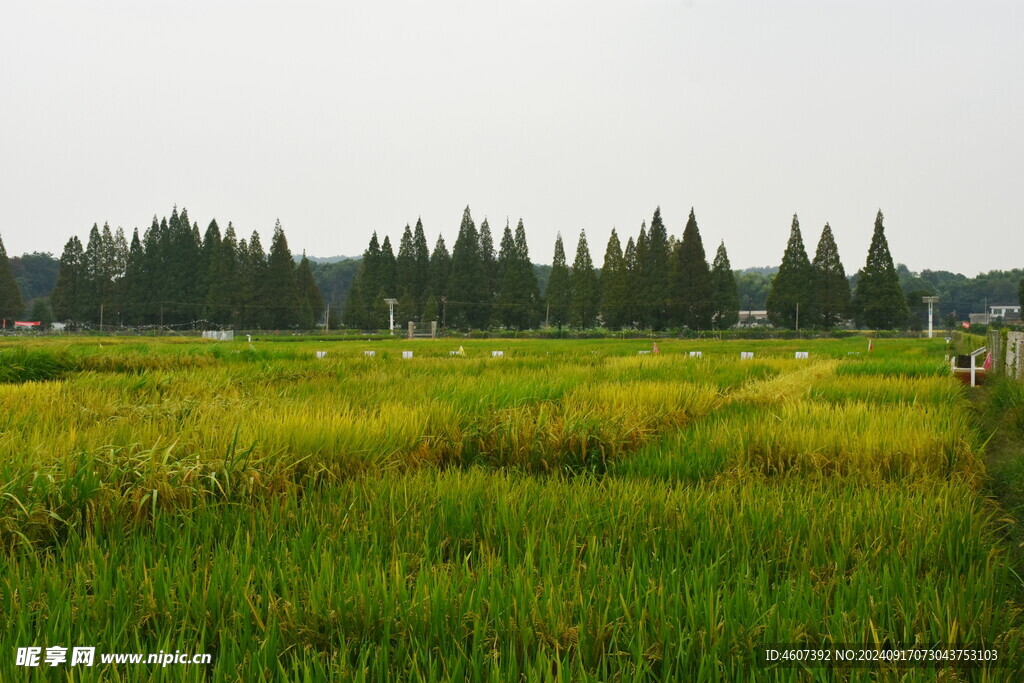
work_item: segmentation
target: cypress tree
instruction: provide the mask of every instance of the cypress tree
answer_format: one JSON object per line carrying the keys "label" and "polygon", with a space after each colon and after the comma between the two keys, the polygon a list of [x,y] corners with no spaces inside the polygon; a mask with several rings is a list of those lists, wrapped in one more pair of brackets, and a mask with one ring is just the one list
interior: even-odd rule
{"label": "cypress tree", "polygon": [[811,267],[801,236],[797,215],[794,214],[790,235],[780,268],[772,282],[766,303],[769,322],[776,327],[793,329],[797,323],[797,310],[804,321],[813,321],[813,315],[810,306],[812,301],[811,280]]}
{"label": "cypress tree", "polygon": [[622,325],[630,327],[640,326],[639,315],[639,308],[636,304],[636,293],[639,287],[639,278],[636,245],[632,237],[629,237],[623,253],[623,261],[625,272],[626,289],[627,295],[622,312],[623,318]]}
{"label": "cypress tree", "polygon": [[267,265],[262,297],[266,312],[265,321],[271,329],[287,329],[308,321],[299,320],[302,303],[296,281],[295,264],[279,219],[275,225]]}
{"label": "cypress tree", "polygon": [[516,249],[516,265],[519,271],[519,280],[522,284],[522,292],[520,300],[520,312],[521,318],[517,326],[523,329],[530,329],[539,325],[541,300],[537,275],[530,257],[525,230],[522,217],[518,222],[514,237]]}
{"label": "cypress tree", "polygon": [[599,300],[598,281],[593,265],[584,229],[580,232],[576,253],[571,274],[572,301],[571,306],[571,321],[573,326],[582,329],[588,329],[594,327],[597,317]]}
{"label": "cypress tree", "polygon": [[166,263],[164,255],[165,240],[164,235],[167,229],[166,219],[159,223],[155,214],[150,228],[144,233],[142,241],[143,246],[142,291],[138,299],[142,307],[140,314],[143,323],[156,324],[160,321],[160,313],[165,295],[167,282],[164,273],[166,269]]}
{"label": "cypress tree", "polygon": [[396,298],[398,292],[397,261],[389,236],[385,236],[380,249],[380,265],[378,291],[381,297]]}
{"label": "cypress tree", "polygon": [[135,229],[128,251],[125,267],[125,273],[119,284],[121,308],[126,324],[137,325],[144,323],[145,305],[144,291],[145,283],[145,255],[143,246],[137,229]]}
{"label": "cypress tree", "polygon": [[414,313],[419,314],[423,311],[431,289],[430,276],[430,252],[421,219],[418,219],[413,232],[413,275],[411,279],[412,294],[414,301]]}
{"label": "cypress tree", "polygon": [[78,291],[83,258],[83,247],[78,237],[74,236],[68,240],[64,247],[60,260],[60,267],[55,287],[50,298],[51,304],[55,318],[62,321],[69,321],[76,317],[79,306],[78,301]]}
{"label": "cypress tree", "polygon": [[713,301],[712,326],[718,330],[724,330],[736,325],[739,319],[739,297],[737,283],[729,261],[723,240],[716,253],[711,272],[711,278],[713,289]]}
{"label": "cypress tree", "polygon": [[620,329],[625,322],[625,314],[628,298],[626,265],[618,236],[613,227],[607,244],[599,281],[600,303],[600,313],[604,326],[610,329]]}
{"label": "cypress tree", "polygon": [[204,304],[204,318],[216,317],[216,312],[209,311],[208,304],[211,298],[210,293],[216,279],[216,274],[213,270],[213,265],[220,259],[222,237],[218,224],[214,218],[209,224],[202,240],[201,251],[200,279],[202,283],[199,293]]}
{"label": "cypress tree", "polygon": [[206,304],[211,319],[221,324],[229,323],[234,326],[241,326],[241,314],[239,293],[241,288],[238,257],[239,247],[233,225],[230,221],[215,253],[210,256],[209,270],[207,274],[208,289]]}
{"label": "cypress tree", "polygon": [[103,279],[104,274],[102,235],[98,226],[95,222],[90,231],[83,258],[80,279],[77,317],[83,321],[92,322],[98,321],[100,316],[100,308],[104,303],[103,298],[107,288]]}
{"label": "cypress tree", "polygon": [[266,253],[262,246],[259,234],[254,230],[246,246],[245,261],[245,269],[246,282],[244,294],[244,311],[245,326],[250,327],[260,326],[268,310],[263,295],[263,291],[267,267]]}
{"label": "cypress tree", "polygon": [[650,287],[651,274],[650,259],[650,254],[647,244],[647,221],[643,221],[640,225],[640,233],[637,237],[635,264],[633,279],[633,284],[636,289],[632,290],[634,298],[634,308],[636,312],[637,322],[641,328],[652,328],[654,323],[653,304],[647,297]]}
{"label": "cypress tree", "polygon": [[8,329],[13,326],[13,321],[22,317],[25,312],[25,308],[21,293],[13,273],[7,253],[1,237],[0,240],[0,318],[6,320]]}
{"label": "cypress tree", "polygon": [[421,308],[417,305],[416,290],[416,277],[415,246],[413,232],[407,223],[400,241],[396,262],[396,297],[399,301],[396,313],[396,320],[416,320],[421,312]]}
{"label": "cypress tree", "polygon": [[404,229],[399,245],[396,261],[396,297],[401,298],[414,292],[416,288],[415,275],[415,247],[411,227],[407,224]]}
{"label": "cypress tree", "polygon": [[438,308],[437,318],[442,324],[447,325],[447,306],[446,299],[448,295],[451,277],[451,258],[443,237],[439,235],[430,258],[429,269],[429,279],[431,296],[433,297]]}
{"label": "cypress tree", "polygon": [[492,234],[486,217],[480,225],[478,238],[479,242],[479,250],[484,286],[482,292],[484,299],[488,303],[485,313],[490,321],[497,322],[498,317],[491,303],[495,301],[497,295],[499,282],[498,277],[497,263]]}
{"label": "cypress tree", "polygon": [[648,324],[655,329],[664,329],[669,325],[668,304],[670,288],[670,256],[668,235],[661,216],[660,207],[656,207],[647,236],[647,242],[645,268],[645,286],[641,294],[648,311]]}
{"label": "cypress tree", "polygon": [[490,313],[490,303],[487,299],[486,292],[487,284],[484,276],[480,251],[479,236],[467,205],[464,212],[458,236],[452,250],[450,291],[452,297],[457,303],[448,302],[448,325],[463,329],[472,327],[479,328],[486,326]]}
{"label": "cypress tree", "polygon": [[303,256],[296,270],[296,280],[301,306],[301,316],[300,325],[306,329],[311,329],[317,324],[323,314],[323,298],[314,278],[310,261],[303,252]]}
{"label": "cypress tree", "polygon": [[884,232],[883,215],[880,209],[876,216],[874,231],[865,266],[859,273],[853,307],[859,325],[872,329],[894,329],[905,324],[909,313],[899,282]]}
{"label": "cypress tree", "polygon": [[569,321],[570,309],[572,299],[571,276],[567,264],[562,238],[560,232],[556,237],[552,267],[547,286],[547,318],[550,324],[558,327],[559,329]]}
{"label": "cypress tree", "polygon": [[674,277],[673,293],[676,304],[675,309],[679,311],[679,321],[688,328],[696,330],[709,329],[712,325],[714,290],[714,286],[693,209],[691,209],[678,250],[677,268]]}
{"label": "cypress tree", "polygon": [[511,329],[519,328],[519,301],[524,286],[519,281],[520,270],[517,266],[517,251],[514,237],[509,225],[506,224],[500,244],[499,252],[496,261],[496,266],[499,276],[499,287],[496,310],[499,324],[504,327]]}
{"label": "cypress tree", "polygon": [[830,330],[842,321],[849,309],[850,301],[850,288],[830,226],[827,222],[821,234],[812,264],[813,310],[815,324],[826,330]]}

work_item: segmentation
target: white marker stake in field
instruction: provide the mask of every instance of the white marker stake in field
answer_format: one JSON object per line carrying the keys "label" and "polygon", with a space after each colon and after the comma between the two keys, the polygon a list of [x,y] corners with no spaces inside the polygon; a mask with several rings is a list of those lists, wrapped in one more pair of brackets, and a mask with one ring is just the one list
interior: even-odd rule
{"label": "white marker stake in field", "polygon": [[795,351],[795,358],[798,359],[807,359],[809,358],[809,354],[810,353],[806,352],[797,351],[796,353]]}
{"label": "white marker stake in field", "polygon": [[504,353],[503,351],[499,350],[495,350],[491,353],[492,357],[503,357]]}
{"label": "white marker stake in field", "polygon": [[413,357],[413,352],[411,351],[403,351],[402,354],[403,359],[412,359]]}
{"label": "white marker stake in field", "polygon": [[748,352],[744,351],[746,352],[741,352],[740,357],[745,360],[753,359],[754,357],[754,352]]}
{"label": "white marker stake in field", "polygon": [[375,355],[375,351],[371,350],[368,350],[364,351],[364,356],[369,357],[374,357]]}
{"label": "white marker stake in field", "polygon": [[316,356],[319,360],[320,359],[326,358],[328,352],[324,351],[318,351],[316,352]]}
{"label": "white marker stake in field", "polygon": [[702,351],[690,351],[689,353],[689,357],[696,358],[701,358],[702,356]]}

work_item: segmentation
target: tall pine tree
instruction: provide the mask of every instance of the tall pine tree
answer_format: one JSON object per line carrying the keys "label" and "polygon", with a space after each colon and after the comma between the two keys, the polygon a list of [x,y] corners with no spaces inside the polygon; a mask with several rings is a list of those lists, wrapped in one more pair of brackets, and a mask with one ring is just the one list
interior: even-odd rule
{"label": "tall pine tree", "polygon": [[642,326],[639,311],[639,307],[636,302],[636,293],[639,289],[639,268],[637,262],[637,252],[636,245],[632,237],[629,237],[623,253],[623,258],[625,270],[626,290],[628,294],[623,311],[623,326],[632,327]]}
{"label": "tall pine tree", "polygon": [[737,324],[739,317],[739,299],[737,283],[729,261],[723,240],[717,250],[710,274],[713,290],[712,326],[718,330],[728,329]]}
{"label": "tall pine tree", "polygon": [[523,284],[520,305],[520,313],[522,317],[519,326],[523,329],[530,329],[538,326],[540,319],[540,313],[541,299],[537,275],[530,257],[523,219],[519,218],[514,238],[516,247],[516,263],[519,270],[519,280]]}
{"label": "tall pine tree", "polygon": [[487,281],[484,275],[480,249],[479,236],[467,205],[464,212],[458,236],[452,250],[450,291],[451,299],[448,304],[447,325],[461,329],[486,327],[490,316],[491,303],[487,294]]}
{"label": "tall pine tree", "polygon": [[587,241],[585,231],[581,230],[577,245],[577,249],[571,276],[572,300],[570,321],[573,326],[582,329],[588,329],[594,327],[597,319],[599,300],[598,279],[594,268]]}
{"label": "tall pine tree", "polygon": [[604,326],[610,329],[618,329],[624,326],[628,320],[626,315],[630,294],[628,287],[628,274],[625,260],[617,233],[613,227],[607,244],[600,276],[600,307],[601,315]]}
{"label": "tall pine tree", "polygon": [[299,320],[302,306],[296,279],[295,264],[280,222],[277,221],[274,229],[262,293],[262,303],[266,312],[265,321],[266,326],[272,329],[286,329],[298,326],[301,322],[312,322]]}
{"label": "tall pine tree", "polygon": [[[433,301],[433,310],[429,312],[435,317],[423,318],[428,321],[439,320],[443,326],[447,326],[447,299],[449,291],[451,276],[451,257],[443,237],[439,235],[430,257],[429,270],[430,297]],[[431,303],[428,299],[427,308]]]}
{"label": "tall pine tree", "polygon": [[304,252],[303,256],[296,270],[296,280],[301,308],[300,327],[309,329],[320,323],[323,312],[323,299],[312,272],[311,263]]}
{"label": "tall pine tree", "polygon": [[414,300],[414,315],[420,315],[424,309],[431,290],[430,275],[430,252],[421,219],[418,219],[413,232],[413,275],[410,281],[412,288],[411,293]]}
{"label": "tall pine tree", "polygon": [[826,330],[830,330],[842,322],[848,313],[851,297],[849,284],[830,225],[826,223],[821,234],[812,265],[813,311],[815,324]]}
{"label": "tall pine tree", "polygon": [[678,321],[683,325],[694,330],[711,329],[714,306],[714,286],[693,209],[691,209],[678,249],[677,266],[673,276],[673,307],[678,313]]}
{"label": "tall pine tree", "polygon": [[572,298],[571,277],[567,263],[562,239],[560,232],[556,237],[552,266],[547,285],[547,317],[549,325],[553,325],[559,328],[568,323]]}
{"label": "tall pine tree", "polygon": [[55,287],[50,298],[51,305],[55,319],[62,321],[70,321],[76,317],[79,309],[78,298],[82,264],[84,254],[80,239],[76,236],[69,239],[65,245],[60,260],[60,267]]}
{"label": "tall pine tree", "polygon": [[853,306],[858,325],[870,329],[895,329],[906,324],[909,312],[902,292],[884,231],[882,211],[880,209],[876,216],[874,231],[865,266],[859,274]]}
{"label": "tall pine tree", "polygon": [[4,319],[8,328],[13,327],[13,321],[22,317],[25,312],[25,308],[21,293],[12,271],[7,253],[1,237],[0,240],[0,318]]}
{"label": "tall pine tree", "polygon": [[670,256],[668,235],[661,216],[660,207],[656,207],[647,236],[643,274],[644,274],[643,290],[639,292],[642,304],[645,308],[648,325],[655,329],[665,329],[669,323],[668,301],[670,290]]}
{"label": "tall pine tree", "polygon": [[769,322],[776,327],[792,329],[796,327],[798,311],[804,321],[814,320],[810,306],[812,299],[811,267],[800,232],[798,217],[794,214],[789,238],[778,273],[772,281],[766,304]]}

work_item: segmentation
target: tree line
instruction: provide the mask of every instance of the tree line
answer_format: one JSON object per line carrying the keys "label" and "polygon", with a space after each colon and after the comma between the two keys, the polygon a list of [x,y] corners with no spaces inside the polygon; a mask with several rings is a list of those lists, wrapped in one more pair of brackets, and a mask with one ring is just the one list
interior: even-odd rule
{"label": "tree line", "polygon": [[211,324],[241,328],[309,328],[324,322],[321,290],[330,302],[330,325],[376,330],[387,325],[386,297],[398,298],[397,322],[436,320],[456,329],[495,327],[530,329],[546,323],[552,326],[661,329],[722,329],[737,323],[741,310],[766,309],[774,326],[829,329],[853,319],[859,326],[883,329],[926,324],[922,296],[939,296],[938,317],[960,320],[992,303],[1012,303],[1024,296],[1024,270],[994,271],[972,278],[944,271],[910,272],[904,265],[893,266],[879,210],[866,266],[847,278],[830,225],[823,228],[813,259],[807,257],[797,215],[793,219],[781,266],[733,272],[723,243],[708,265],[693,210],[679,239],[667,232],[659,209],[624,246],[613,229],[600,269],[592,258],[585,232],[581,231],[574,260],[569,263],[561,236],[556,237],[551,266],[531,263],[523,222],[506,226],[497,244],[486,219],[477,228],[467,207],[452,251],[440,236],[430,250],[421,220],[404,230],[396,252],[387,236],[381,243],[375,233],[362,257],[324,264],[294,259],[278,222],[269,254],[264,251],[258,232],[239,240],[231,223],[222,234],[215,219],[202,235],[185,210],[153,223],[141,236],[136,229],[129,241],[122,230],[94,225],[84,246],[76,236],[67,241],[60,261],[39,252],[9,259],[0,238],[0,318],[57,321],[130,326]]}
{"label": "tree line", "polygon": [[[389,237],[381,242],[375,232],[348,291],[344,314],[346,327],[379,328],[387,318],[386,298],[397,298],[397,320],[436,321],[455,329],[499,327],[522,330],[543,325],[584,329],[600,325],[609,328],[720,330],[734,326],[740,319],[739,286],[723,241],[709,264],[693,209],[679,239],[667,231],[659,209],[624,246],[613,228],[600,270],[594,265],[585,231],[580,232],[574,262],[568,261],[561,235],[556,236],[550,273],[543,296],[529,258],[522,219],[514,231],[506,224],[497,253],[487,219],[477,228],[467,206],[451,253],[442,236],[429,251],[421,220],[405,229],[396,255]],[[832,329],[852,320],[860,327],[891,330],[910,324],[909,306],[885,236],[882,211],[878,211],[866,264],[853,278],[847,278],[830,225],[824,226],[812,261],[803,244],[798,217],[794,215],[782,263],[774,277],[762,276],[768,320],[777,328]]]}
{"label": "tree line", "polygon": [[59,273],[50,301],[54,319],[74,323],[137,326],[157,325],[176,326],[199,324],[268,329],[311,328],[320,321],[322,299],[306,256],[296,265],[279,220],[275,226],[269,252],[265,252],[258,232],[254,231],[248,239],[237,237],[231,222],[222,234],[216,220],[212,220],[203,234],[184,209],[179,213],[175,206],[170,218],[154,219],[142,236],[136,227],[129,241],[122,230],[94,224],[84,247],[77,235],[68,240],[61,255]]}
{"label": "tree line", "polygon": [[680,239],[668,233],[658,207],[648,228],[645,220],[636,238],[630,236],[624,246],[613,228],[600,270],[594,265],[585,231],[581,231],[572,265],[568,261],[560,233],[556,238],[552,263],[543,297],[534,266],[530,260],[525,229],[521,218],[514,230],[507,223],[497,247],[487,219],[477,227],[467,206],[452,251],[440,236],[430,251],[421,221],[405,228],[396,253],[388,235],[381,242],[374,232],[350,288],[344,311],[345,326],[369,329],[379,328],[389,312],[385,299],[396,298],[398,321],[437,322],[454,329],[479,329],[483,328],[530,329],[543,325],[584,329],[602,325],[606,327],[725,329],[737,322],[739,306],[736,282],[724,244],[719,246],[712,264],[708,263],[693,210]]}

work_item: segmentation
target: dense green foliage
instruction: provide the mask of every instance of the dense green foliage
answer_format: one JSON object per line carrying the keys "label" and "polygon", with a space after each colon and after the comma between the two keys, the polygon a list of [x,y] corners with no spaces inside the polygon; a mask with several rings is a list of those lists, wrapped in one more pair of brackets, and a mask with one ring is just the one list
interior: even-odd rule
{"label": "dense green foliage", "polygon": [[8,327],[12,325],[14,320],[21,318],[25,311],[25,307],[18,284],[14,277],[2,239],[0,237],[0,319],[4,319],[4,325]]}
{"label": "dense green foliage", "polygon": [[908,311],[907,304],[889,250],[887,240],[884,233],[883,214],[879,209],[876,217],[873,235],[865,267],[859,272],[852,306],[854,315],[860,325],[872,329],[894,329],[907,323]]}
{"label": "dense green foliage", "polygon": [[585,231],[581,231],[577,244],[577,249],[571,275],[571,322],[574,327],[585,329],[594,327],[598,318],[599,296],[598,276],[594,268],[587,241]]}
{"label": "dense green foliage", "polygon": [[[693,209],[691,209],[681,240],[675,245],[671,280],[672,286],[671,307],[677,322],[685,327],[696,330],[712,328],[718,303],[715,296],[715,283],[706,260],[705,253]],[[732,309],[725,314],[732,316]]]}
{"label": "dense green foliage", "polygon": [[85,248],[76,236],[65,244],[55,285],[50,299],[55,319],[90,325],[121,326],[193,326],[201,323],[246,328],[264,327],[282,329],[311,326],[322,317],[322,310],[309,308],[320,296],[314,296],[307,279],[305,295],[299,296],[296,280],[296,267],[279,221],[275,227],[269,260],[255,231],[248,241],[238,240],[230,222],[223,236],[215,219],[201,236],[198,223],[191,223],[187,211],[174,209],[169,219],[155,219],[142,237],[136,229],[129,243],[122,229],[112,231],[108,225],[92,227]]}
{"label": "dense green foliage", "polygon": [[717,249],[710,275],[713,289],[712,325],[714,329],[721,330],[728,329],[737,323],[739,319],[739,297],[736,279],[731,267],[726,249],[723,240]]}
{"label": "dense green foliage", "polygon": [[[0,401],[7,437],[0,442],[0,639],[9,646],[96,645],[99,652],[199,652],[214,656],[209,666],[100,665],[74,673],[106,680],[751,680],[845,680],[845,670],[759,669],[754,652],[766,643],[975,643],[1000,650],[1000,668],[972,671],[947,663],[936,669],[854,669],[865,680],[1008,680],[1024,667],[1024,625],[1019,585],[1004,528],[1014,521],[985,497],[984,439],[971,422],[962,388],[947,375],[941,340],[879,340],[871,356],[849,356],[864,345],[859,339],[783,342],[662,341],[659,356],[636,354],[647,342],[503,342],[505,358],[490,358],[494,342],[464,341],[466,356],[451,356],[449,341],[206,343],[125,339],[0,343]],[[12,656],[0,659],[0,680],[24,679]],[[756,360],[738,361],[739,350],[756,350]],[[811,360],[794,360],[793,350],[809,350]],[[1019,391],[1002,404],[1020,407]]]}
{"label": "dense green foliage", "polygon": [[600,276],[601,313],[604,326],[610,329],[618,329],[627,325],[632,294],[629,290],[629,272],[616,230],[613,228],[607,244]]}
{"label": "dense green foliage", "polygon": [[546,295],[547,303],[546,319],[549,325],[560,328],[569,322],[570,310],[572,299],[572,290],[571,275],[567,263],[561,233],[556,236],[552,266],[552,270],[549,277]]}
{"label": "dense green foliage", "polygon": [[811,265],[806,252],[800,231],[798,217],[794,214],[791,226],[791,231],[778,273],[772,281],[766,302],[768,318],[773,326],[792,329],[797,328],[802,315],[806,327],[808,321],[814,321],[811,309],[812,295],[812,274]]}
{"label": "dense green foliage", "polygon": [[826,222],[818,243],[811,269],[812,306],[808,318],[810,323],[828,331],[835,327],[848,317],[850,301],[850,288],[830,226]]}

